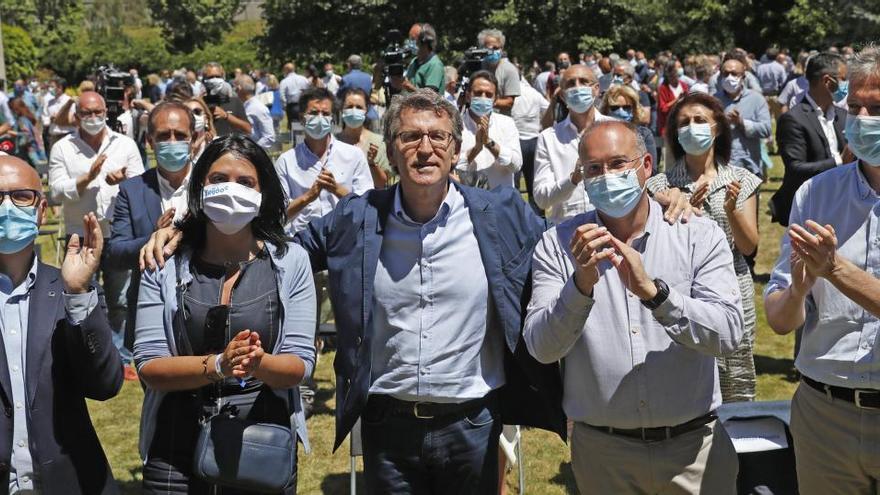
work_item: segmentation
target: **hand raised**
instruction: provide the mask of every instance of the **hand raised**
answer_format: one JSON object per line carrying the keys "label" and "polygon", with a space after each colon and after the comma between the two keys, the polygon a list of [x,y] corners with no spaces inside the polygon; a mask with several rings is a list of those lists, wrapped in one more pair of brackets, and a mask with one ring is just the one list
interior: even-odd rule
{"label": "hand raised", "polygon": [[580,225],[575,231],[570,243],[570,247],[575,267],[575,283],[580,291],[586,295],[591,294],[594,285],[598,282],[600,275],[598,264],[605,259],[610,259],[613,251],[605,248],[610,242],[612,237],[605,227],[600,227],[595,223]]}
{"label": "hand raised", "polygon": [[736,210],[738,197],[741,190],[741,185],[739,181],[734,181],[727,185],[724,203],[724,210],[729,215],[733,214]]}
{"label": "hand raised", "polygon": [[99,267],[103,246],[103,237],[100,225],[94,213],[89,213],[83,217],[84,236],[82,240],[78,234],[73,234],[68,242],[66,254],[61,269],[61,274],[65,292],[72,294],[78,294],[87,292]]}
{"label": "hand raised", "polygon": [[612,236],[611,240],[616,256],[611,256],[611,262],[617,269],[621,279],[626,287],[641,300],[648,300],[653,298],[657,292],[656,286],[645,270],[641,258],[640,254],[626,243]]}
{"label": "hand raised", "polygon": [[155,231],[145,245],[141,249],[139,257],[139,267],[142,272],[146,269],[155,270],[157,266],[164,267],[165,259],[173,254],[176,250],[182,238],[182,233],[174,228],[172,225]]}
{"label": "hand raised", "polygon": [[833,226],[827,224],[823,226],[812,220],[806,220],[805,225],[809,230],[797,224],[791,224],[788,231],[793,252],[803,261],[805,269],[809,276],[814,278],[830,276],[837,267],[838,263],[836,250],[837,246],[837,239]]}
{"label": "hand raised", "polygon": [[172,224],[176,209],[172,207],[162,214],[162,216],[157,220],[156,229],[157,230],[172,226]]}

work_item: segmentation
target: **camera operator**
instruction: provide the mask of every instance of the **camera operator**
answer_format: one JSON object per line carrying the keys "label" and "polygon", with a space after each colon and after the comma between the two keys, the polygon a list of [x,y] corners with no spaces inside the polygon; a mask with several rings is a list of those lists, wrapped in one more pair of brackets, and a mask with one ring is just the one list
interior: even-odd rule
{"label": "camera operator", "polygon": [[440,93],[445,89],[445,70],[444,65],[434,51],[436,47],[437,36],[433,27],[426,23],[414,25],[410,31],[410,39],[414,39],[412,34],[417,33],[414,38],[417,50],[416,55],[407,68],[405,78],[391,77],[392,88],[414,91],[418,88],[429,88]]}
{"label": "camera operator", "polygon": [[501,113],[509,116],[511,112],[515,98],[521,94],[519,71],[503,54],[506,39],[502,32],[496,29],[485,29],[478,34],[478,45],[490,52],[482,59],[483,69],[488,70],[494,74],[498,84],[498,92],[495,103],[495,108]]}
{"label": "camera operator", "polygon": [[252,127],[247,118],[244,106],[240,99],[234,92],[230,84],[225,81],[225,73],[222,65],[216,62],[209,62],[203,68],[203,80],[206,90],[205,100],[213,114],[217,138],[234,133],[232,132],[248,135],[252,134]]}

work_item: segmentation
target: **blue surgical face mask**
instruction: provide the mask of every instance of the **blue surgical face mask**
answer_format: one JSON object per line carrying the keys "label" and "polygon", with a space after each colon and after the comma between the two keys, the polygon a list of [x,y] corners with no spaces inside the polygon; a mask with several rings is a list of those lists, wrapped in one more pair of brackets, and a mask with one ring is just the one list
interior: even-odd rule
{"label": "blue surgical face mask", "polygon": [[472,97],[469,108],[476,116],[481,117],[487,115],[492,112],[493,107],[494,103],[493,99],[485,97]]}
{"label": "blue surgical face mask", "polygon": [[692,123],[687,126],[680,127],[678,130],[678,140],[685,152],[690,155],[701,155],[709,150],[713,144],[714,138],[710,124],[706,123]]}
{"label": "blue surgical face mask", "polygon": [[496,63],[500,61],[502,53],[500,49],[490,50],[488,54],[482,59],[488,63]]}
{"label": "blue surgical face mask", "polygon": [[585,113],[593,106],[593,92],[591,87],[587,86],[578,86],[566,90],[565,95],[566,104],[570,110],[576,113]]}
{"label": "blue surgical face mask", "polygon": [[838,87],[836,91],[832,94],[833,100],[837,103],[845,99],[848,95],[848,80],[838,81]]}
{"label": "blue surgical face mask", "polygon": [[23,208],[13,205],[10,199],[6,198],[0,205],[0,253],[5,254],[17,253],[32,244],[38,233],[37,210],[35,206]]}
{"label": "blue surgical face mask", "polygon": [[638,172],[642,165],[638,167],[618,173],[610,173],[584,180],[584,186],[588,196],[588,200],[601,212],[613,218],[623,218],[632,211],[641,199],[644,189],[639,183]]}
{"label": "blue surgical face mask", "polygon": [[318,115],[311,115],[306,117],[304,128],[307,135],[313,139],[319,140],[324,138],[331,132],[332,126],[332,120],[330,116]]}
{"label": "blue surgical face mask", "polygon": [[680,68],[676,69],[676,74],[680,77],[682,77],[684,74],[684,70],[683,68]]}
{"label": "blue surgical face mask", "polygon": [[366,111],[362,109],[356,108],[350,108],[342,110],[342,119],[346,126],[354,128],[358,128],[362,126],[366,118]]}
{"label": "blue surgical face mask", "polygon": [[863,162],[873,167],[880,167],[880,117],[870,116],[861,116],[847,115],[845,133],[849,147],[853,154]]}
{"label": "blue surgical face mask", "polygon": [[189,161],[190,149],[190,143],[186,141],[166,141],[157,143],[155,151],[156,159],[159,167],[169,172],[175,172],[179,171],[185,167]]}
{"label": "blue surgical face mask", "polygon": [[621,107],[611,112],[611,116],[616,118],[627,122],[631,122],[633,118],[633,114],[632,111],[626,109]]}
{"label": "blue surgical face mask", "polygon": [[612,84],[621,85],[624,83],[623,77],[619,76],[613,76],[612,80]]}

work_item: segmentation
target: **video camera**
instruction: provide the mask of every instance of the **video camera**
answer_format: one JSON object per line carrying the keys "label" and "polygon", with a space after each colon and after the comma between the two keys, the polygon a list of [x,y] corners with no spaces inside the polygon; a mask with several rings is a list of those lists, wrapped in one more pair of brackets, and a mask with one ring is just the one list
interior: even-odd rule
{"label": "video camera", "polygon": [[134,85],[134,77],[128,73],[118,70],[111,64],[99,66],[95,73],[96,91],[104,98],[107,110],[107,123],[110,128],[117,132],[122,132],[122,128],[118,118],[125,110],[123,104],[125,97],[125,88]]}
{"label": "video camera", "polygon": [[204,99],[206,104],[212,109],[217,106],[225,104],[229,102],[231,98],[231,87],[223,79],[218,77],[219,78],[209,78],[202,81],[206,91]]}
{"label": "video camera", "polygon": [[459,102],[459,107],[463,106],[464,99],[469,87],[470,78],[471,74],[482,69],[483,59],[489,54],[489,50],[484,48],[471,47],[464,52],[464,59],[458,70],[459,75],[459,79],[456,90],[460,93]]}
{"label": "video camera", "polygon": [[384,72],[386,76],[403,76],[407,66],[407,59],[415,54],[414,48],[405,44],[401,46],[400,42],[402,36],[399,30],[393,29],[386,32],[386,41],[387,45],[382,55],[384,66]]}

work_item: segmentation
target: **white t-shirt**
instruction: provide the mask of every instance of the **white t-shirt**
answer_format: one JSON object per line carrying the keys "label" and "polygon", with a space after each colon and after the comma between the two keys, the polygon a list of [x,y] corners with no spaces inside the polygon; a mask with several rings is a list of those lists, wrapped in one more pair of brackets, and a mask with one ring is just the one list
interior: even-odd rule
{"label": "white t-shirt", "polygon": [[527,140],[537,138],[542,129],[540,121],[543,114],[549,106],[549,101],[537,90],[527,83],[526,79],[521,79],[521,95],[515,99],[511,112],[511,116],[514,120],[518,131],[520,140]]}

